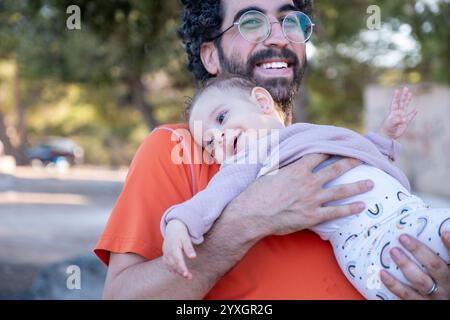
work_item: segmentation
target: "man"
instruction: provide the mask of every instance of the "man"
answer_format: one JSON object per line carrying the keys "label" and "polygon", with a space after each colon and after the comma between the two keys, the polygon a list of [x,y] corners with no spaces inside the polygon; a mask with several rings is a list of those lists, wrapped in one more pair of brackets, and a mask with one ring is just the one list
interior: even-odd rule
{"label": "man", "polygon": [[[336,262],[330,245],[311,232],[304,230],[311,226],[331,219],[361,212],[364,208],[358,203],[335,207],[322,207],[324,203],[369,191],[372,186],[370,180],[323,190],[324,184],[359,164],[354,159],[343,159],[315,173],[311,170],[328,157],[324,155],[310,155],[281,170],[276,175],[262,177],[229,204],[197,250],[197,258],[188,261],[193,280],[186,280],[168,271],[162,261],[162,239],[159,228],[161,216],[171,205],[185,201],[204,188],[219,168],[217,164],[175,164],[170,155],[179,143],[185,145],[184,156],[193,157],[191,150],[192,140],[189,136],[177,135],[176,129],[187,127],[182,125],[165,125],[153,131],[139,149],[131,165],[124,187],[95,252],[109,266],[103,298],[172,299],[356,299],[362,298],[344,277]],[[183,25],[179,32],[185,44],[189,59],[189,68],[199,82],[225,72],[238,73],[253,77],[260,85],[268,89],[282,106],[286,114],[286,123],[290,122],[291,101],[297,90],[306,66],[305,43],[289,41],[282,29],[283,17],[296,10],[310,15],[312,6],[308,0],[298,1],[280,0],[222,1],[184,0]],[[402,298],[449,298],[450,271],[442,260],[413,239],[409,239],[412,252],[428,268],[430,275],[424,273],[400,251],[394,249],[394,259],[414,285],[415,289],[403,285],[383,274],[383,280],[392,291]],[[243,16],[251,12],[261,19],[244,19],[250,24],[262,22],[267,30],[259,40],[251,42],[243,31]],[[450,240],[446,244],[450,249]]]}

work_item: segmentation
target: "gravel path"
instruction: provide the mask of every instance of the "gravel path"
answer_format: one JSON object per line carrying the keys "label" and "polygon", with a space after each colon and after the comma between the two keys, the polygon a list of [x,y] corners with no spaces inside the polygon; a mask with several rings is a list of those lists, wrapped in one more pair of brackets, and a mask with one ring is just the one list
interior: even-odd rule
{"label": "gravel path", "polygon": [[14,176],[0,173],[0,298],[10,298],[21,292],[28,291],[39,270],[47,265],[90,253],[103,229],[112,208],[120,192],[126,172],[125,170],[111,171],[95,168],[84,168],[73,170],[63,174],[25,167],[18,168]]}
{"label": "gravel path", "polygon": [[[0,174],[0,299],[24,297],[18,294],[30,291],[34,282],[33,290],[40,292],[40,298],[100,298],[103,273],[106,270],[91,253],[106,222],[112,208],[120,192],[126,173],[124,169],[115,171],[96,168],[85,168],[73,169],[63,174],[25,167],[17,169],[14,175]],[[75,261],[87,270],[93,270],[87,278],[85,286],[88,290],[68,294],[65,285],[65,272],[67,265]],[[419,194],[426,202],[436,207],[450,207],[450,199],[426,194]],[[59,283],[60,288],[47,288],[51,281]],[[96,283],[93,275],[102,274]],[[83,292],[93,293],[93,296],[83,296]],[[52,270],[59,270],[57,274],[52,274]]]}

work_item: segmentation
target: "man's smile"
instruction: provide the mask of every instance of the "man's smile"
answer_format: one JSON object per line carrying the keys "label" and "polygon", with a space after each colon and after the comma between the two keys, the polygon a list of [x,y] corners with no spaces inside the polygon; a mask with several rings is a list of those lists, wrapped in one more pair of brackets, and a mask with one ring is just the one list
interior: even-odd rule
{"label": "man's smile", "polygon": [[292,61],[284,58],[273,58],[257,62],[255,68],[255,75],[257,74],[262,76],[269,77],[288,77],[293,75]]}

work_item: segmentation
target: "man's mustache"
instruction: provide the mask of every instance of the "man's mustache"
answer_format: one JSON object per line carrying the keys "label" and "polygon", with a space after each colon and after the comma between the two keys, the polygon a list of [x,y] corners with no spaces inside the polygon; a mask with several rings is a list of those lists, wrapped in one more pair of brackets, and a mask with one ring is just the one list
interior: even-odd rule
{"label": "man's mustache", "polygon": [[251,72],[257,64],[270,59],[280,59],[287,60],[290,65],[294,68],[294,70],[298,69],[299,65],[300,65],[299,60],[296,54],[289,49],[285,48],[278,50],[272,48],[263,50],[256,53],[249,58],[247,62],[247,70]]}

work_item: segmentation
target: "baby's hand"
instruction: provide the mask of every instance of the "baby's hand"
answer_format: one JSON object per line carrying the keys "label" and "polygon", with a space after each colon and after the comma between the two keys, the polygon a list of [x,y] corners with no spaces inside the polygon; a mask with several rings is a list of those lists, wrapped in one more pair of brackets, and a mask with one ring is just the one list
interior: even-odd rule
{"label": "baby's hand", "polygon": [[408,126],[418,113],[415,109],[408,112],[408,107],[412,99],[412,95],[408,88],[404,87],[402,92],[399,90],[395,90],[394,97],[392,101],[390,106],[390,110],[389,114],[383,123],[380,130],[382,134],[392,139],[397,139],[402,136],[405,132]]}
{"label": "baby's hand", "polygon": [[194,249],[187,229],[184,223],[178,220],[171,220],[167,225],[166,230],[166,234],[163,245],[163,260],[171,271],[179,274],[188,279],[192,279],[192,275],[187,267],[184,259],[183,252],[191,259],[197,257]]}

